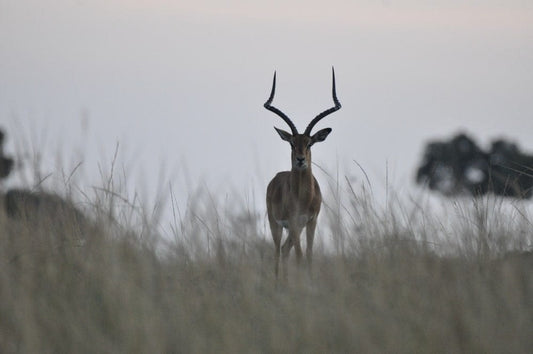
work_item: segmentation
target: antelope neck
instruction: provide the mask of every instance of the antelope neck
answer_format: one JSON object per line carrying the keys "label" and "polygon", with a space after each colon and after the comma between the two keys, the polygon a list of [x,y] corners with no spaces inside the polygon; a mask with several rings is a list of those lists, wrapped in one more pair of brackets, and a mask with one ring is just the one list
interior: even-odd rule
{"label": "antelope neck", "polygon": [[314,193],[314,178],[310,166],[304,170],[300,170],[292,169],[290,175],[290,184],[291,192],[299,196],[302,196],[306,194],[310,196]]}

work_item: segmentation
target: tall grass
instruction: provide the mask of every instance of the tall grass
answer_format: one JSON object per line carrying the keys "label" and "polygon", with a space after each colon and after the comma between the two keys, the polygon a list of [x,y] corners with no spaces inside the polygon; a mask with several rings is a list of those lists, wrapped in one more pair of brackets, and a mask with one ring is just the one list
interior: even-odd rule
{"label": "tall grass", "polygon": [[533,231],[526,207],[492,198],[456,201],[448,213],[433,212],[430,205],[418,202],[407,204],[393,199],[383,209],[377,206],[366,188],[344,183],[326,191],[327,199],[319,222],[318,243],[311,274],[298,270],[292,257],[288,284],[278,284],[274,278],[273,249],[269,231],[264,228],[263,216],[245,204],[224,208],[211,195],[199,193],[191,199],[187,210],[177,210],[175,194],[171,193],[169,209],[173,210],[172,237],[162,236],[138,200],[130,200],[107,178],[102,186],[69,201],[87,214],[87,223],[80,224],[75,220],[62,220],[60,229],[56,219],[44,216],[36,223],[34,215],[18,219],[8,218],[2,210],[0,214],[0,353],[240,353],[289,352],[324,353],[437,353],[441,352],[528,353],[533,347],[533,257],[530,248],[533,243]]}

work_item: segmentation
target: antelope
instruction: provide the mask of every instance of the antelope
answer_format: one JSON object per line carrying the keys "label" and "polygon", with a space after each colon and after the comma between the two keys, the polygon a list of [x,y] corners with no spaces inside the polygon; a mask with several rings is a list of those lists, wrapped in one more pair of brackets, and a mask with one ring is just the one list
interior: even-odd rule
{"label": "antelope", "polygon": [[[268,219],[275,248],[275,275],[277,280],[279,273],[280,253],[282,256],[284,278],[288,278],[287,262],[291,248],[295,249],[297,264],[301,266],[302,252],[300,241],[300,235],[305,226],[307,240],[306,257],[309,271],[311,270],[312,260],[312,250],[318,215],[320,211],[322,200],[319,184],[312,173],[311,146],[316,143],[324,141],[332,130],[331,128],[325,128],[311,135],[312,128],[322,119],[328,115],[340,109],[341,105],[336,96],[335,73],[332,67],[332,94],[334,106],[317,115],[308,125],[303,134],[299,133],[296,127],[286,114],[271,104],[274,98],[276,85],[276,71],[274,74],[272,88],[270,96],[264,105],[266,109],[274,113],[284,120],[291,129],[291,133],[274,127],[281,139],[290,143],[292,167],[290,171],[279,172],[270,182],[267,188],[266,199]],[[288,229],[288,237],[282,247],[281,244],[283,228]]]}

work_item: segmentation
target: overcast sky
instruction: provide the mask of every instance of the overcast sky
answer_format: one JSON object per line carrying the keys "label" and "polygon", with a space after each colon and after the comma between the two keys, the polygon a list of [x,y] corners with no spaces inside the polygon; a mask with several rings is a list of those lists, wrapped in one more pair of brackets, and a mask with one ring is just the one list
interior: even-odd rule
{"label": "overcast sky", "polygon": [[[331,106],[331,65],[336,68],[338,96],[344,108],[323,120],[316,128],[334,128],[326,141],[313,147],[313,160],[334,176],[338,169],[358,184],[365,179],[353,159],[363,166],[378,192],[384,189],[387,168],[390,183],[400,190],[415,189],[413,175],[425,141],[434,138],[447,138],[461,129],[472,133],[483,145],[498,137],[508,137],[533,152],[533,2],[524,0],[476,1],[398,1],[390,0],[272,1],[68,0],[0,0],[0,125],[9,132],[7,151],[15,151],[18,135],[30,136],[51,173],[58,164],[57,149],[61,150],[64,168],[72,168],[83,158],[84,181],[98,179],[98,165],[109,166],[118,141],[120,163],[134,182],[151,191],[163,175],[170,180],[182,200],[189,188],[203,183],[216,193],[262,193],[275,172],[290,168],[289,147],[274,131],[273,126],[287,128],[280,118],[262,108],[269,93],[274,69],[279,74],[275,105],[289,115],[301,130],[319,112]],[[318,180],[325,184],[327,178],[315,167]],[[9,183],[18,184],[16,176]]]}

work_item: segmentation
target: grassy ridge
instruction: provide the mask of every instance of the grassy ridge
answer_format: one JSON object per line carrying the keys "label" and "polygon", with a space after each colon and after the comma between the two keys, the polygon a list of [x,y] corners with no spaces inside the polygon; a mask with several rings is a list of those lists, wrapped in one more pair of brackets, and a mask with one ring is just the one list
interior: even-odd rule
{"label": "grassy ridge", "polygon": [[[172,242],[161,240],[149,224],[134,228],[115,222],[104,209],[113,204],[96,200],[90,227],[63,220],[58,230],[56,220],[10,219],[0,212],[0,353],[100,353],[311,352],[389,352],[402,353],[425,352],[502,352],[527,353],[533,346],[533,257],[527,250],[533,239],[528,217],[522,213],[506,213],[498,203],[467,202],[457,208],[459,217],[446,225],[420,208],[415,212],[381,212],[354,193],[343,202],[333,201],[326,205],[322,217],[323,226],[316,237],[333,239],[334,247],[318,247],[315,253],[313,272],[298,271],[291,261],[289,284],[276,284],[273,274],[273,251],[269,236],[255,226],[261,222],[249,212],[246,217],[187,211],[174,230],[176,237]],[[199,196],[194,205],[203,206],[212,202]],[[436,247],[447,242],[446,250]]]}

